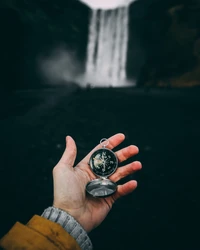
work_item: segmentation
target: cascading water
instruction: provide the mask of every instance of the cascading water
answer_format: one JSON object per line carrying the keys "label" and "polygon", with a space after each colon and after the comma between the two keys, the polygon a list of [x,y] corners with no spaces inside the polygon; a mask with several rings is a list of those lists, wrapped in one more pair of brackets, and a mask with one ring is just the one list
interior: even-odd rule
{"label": "cascading water", "polygon": [[86,74],[86,78],[91,79],[95,85],[106,85],[117,86],[126,80],[126,62],[127,56],[128,34],[128,13],[129,7],[127,6],[125,7],[117,8],[113,10],[101,10],[93,9],[91,15],[90,25],[89,29],[88,46],[87,51]]}
{"label": "cascading water", "polygon": [[128,48],[129,8],[130,4],[137,0],[79,0],[91,8],[91,15],[89,27],[89,31],[87,53],[87,57],[85,74],[85,78],[86,84],[97,86],[116,86],[135,85],[127,81],[126,76],[127,52]]}

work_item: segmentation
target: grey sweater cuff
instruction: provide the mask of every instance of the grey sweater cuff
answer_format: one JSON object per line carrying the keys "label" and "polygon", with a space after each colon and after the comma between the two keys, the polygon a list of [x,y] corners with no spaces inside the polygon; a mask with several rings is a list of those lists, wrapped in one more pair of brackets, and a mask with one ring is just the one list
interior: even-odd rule
{"label": "grey sweater cuff", "polygon": [[92,244],[86,232],[78,222],[70,215],[66,212],[60,209],[53,207],[47,207],[49,208],[45,209],[41,216],[43,217],[59,224],[74,238],[82,250],[92,250]]}

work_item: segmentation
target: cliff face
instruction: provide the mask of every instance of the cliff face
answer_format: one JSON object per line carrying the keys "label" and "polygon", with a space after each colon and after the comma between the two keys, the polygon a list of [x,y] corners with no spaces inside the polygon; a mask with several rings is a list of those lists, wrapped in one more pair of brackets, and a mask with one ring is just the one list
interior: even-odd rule
{"label": "cliff face", "polygon": [[[130,8],[129,46],[127,66],[127,74],[130,79],[138,79],[138,86],[177,87],[187,87],[200,85],[200,0],[140,0],[134,2]],[[23,0],[19,2],[14,0],[3,0],[0,4],[0,27],[2,39],[0,41],[1,58],[0,63],[2,70],[2,84],[5,89],[30,88],[41,86],[41,78],[38,73],[37,60],[40,55],[47,55],[51,54],[52,50],[63,44],[69,50],[75,52],[79,62],[84,65],[86,58],[86,51],[88,35],[89,8],[77,1],[71,0],[59,0],[55,1],[39,0],[35,1],[31,0]]]}
{"label": "cliff face", "polygon": [[162,40],[161,45],[158,52],[160,56],[157,62],[154,57],[149,57],[143,71],[145,75],[145,79],[142,83],[146,86],[175,87],[187,87],[196,86],[200,85],[200,4],[196,2],[188,4],[182,4],[174,6],[168,9],[167,12],[170,22],[170,24]]}

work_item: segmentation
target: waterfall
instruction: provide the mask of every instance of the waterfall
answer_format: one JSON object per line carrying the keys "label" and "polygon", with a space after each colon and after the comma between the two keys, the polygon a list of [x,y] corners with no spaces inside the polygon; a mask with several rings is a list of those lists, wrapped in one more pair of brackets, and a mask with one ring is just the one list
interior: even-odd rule
{"label": "waterfall", "polygon": [[122,83],[126,81],[126,67],[127,59],[128,37],[128,28],[129,6],[124,6],[113,10],[93,9],[91,11],[91,15],[89,28],[88,45],[87,50],[86,73],[86,78],[91,80],[94,85],[111,86],[115,86],[122,85]]}

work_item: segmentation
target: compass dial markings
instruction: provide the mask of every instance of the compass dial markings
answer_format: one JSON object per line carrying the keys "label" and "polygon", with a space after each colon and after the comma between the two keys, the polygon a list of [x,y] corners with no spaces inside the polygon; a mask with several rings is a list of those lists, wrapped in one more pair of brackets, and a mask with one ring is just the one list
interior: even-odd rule
{"label": "compass dial markings", "polygon": [[118,161],[116,155],[110,150],[106,148],[105,148],[97,150],[93,153],[90,159],[90,165],[93,172],[98,176],[102,177],[109,176],[113,173],[114,173],[117,167]]}

